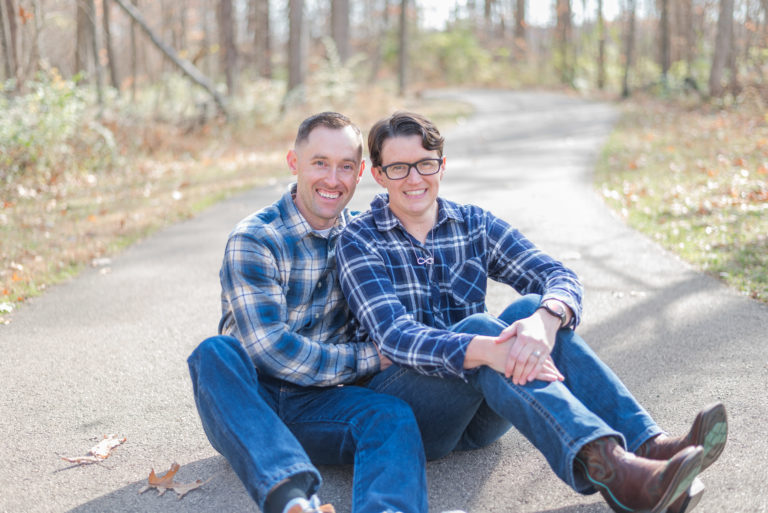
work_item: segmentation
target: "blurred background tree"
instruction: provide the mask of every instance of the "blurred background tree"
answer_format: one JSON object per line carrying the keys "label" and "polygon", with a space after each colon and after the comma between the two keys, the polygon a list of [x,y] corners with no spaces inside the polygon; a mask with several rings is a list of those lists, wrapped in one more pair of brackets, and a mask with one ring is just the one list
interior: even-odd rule
{"label": "blurred background tree", "polygon": [[[372,76],[377,84],[406,93],[440,85],[563,86],[578,90],[603,89],[615,93],[664,86],[674,91],[688,88],[706,96],[738,95],[745,88],[755,88],[764,96],[763,74],[767,47],[768,3],[764,0],[366,0],[358,2],[341,0],[123,0],[133,5],[159,41],[198,69],[229,97],[238,96],[240,83],[267,79],[282,83],[286,93],[302,85],[327,60],[328,46],[321,41],[329,36],[341,65],[355,67],[354,79],[364,83]],[[146,34],[137,33],[136,21],[112,5],[118,0],[4,0],[1,0],[0,7],[1,79],[15,81],[5,87],[6,94],[24,94],[27,80],[35,80],[38,72],[56,69],[63,79],[78,79],[81,86],[103,83],[118,91],[131,91],[131,100],[136,103],[137,88],[156,89],[172,70]]]}

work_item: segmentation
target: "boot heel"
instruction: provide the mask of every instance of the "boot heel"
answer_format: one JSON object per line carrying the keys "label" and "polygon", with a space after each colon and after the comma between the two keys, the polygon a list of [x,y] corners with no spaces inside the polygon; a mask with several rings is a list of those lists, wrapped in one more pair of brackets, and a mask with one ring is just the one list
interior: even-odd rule
{"label": "boot heel", "polygon": [[667,510],[667,513],[686,513],[691,511],[694,509],[701,499],[705,490],[704,484],[697,476],[690,486],[675,502],[671,504]]}

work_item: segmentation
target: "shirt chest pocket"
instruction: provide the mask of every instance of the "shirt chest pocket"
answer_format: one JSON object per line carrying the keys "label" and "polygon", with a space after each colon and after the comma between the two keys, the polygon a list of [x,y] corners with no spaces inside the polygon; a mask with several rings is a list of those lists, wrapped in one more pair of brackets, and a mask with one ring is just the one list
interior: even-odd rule
{"label": "shirt chest pocket", "polygon": [[482,302],[485,300],[487,282],[487,272],[484,264],[478,256],[459,263],[451,269],[451,295],[458,304],[472,304]]}

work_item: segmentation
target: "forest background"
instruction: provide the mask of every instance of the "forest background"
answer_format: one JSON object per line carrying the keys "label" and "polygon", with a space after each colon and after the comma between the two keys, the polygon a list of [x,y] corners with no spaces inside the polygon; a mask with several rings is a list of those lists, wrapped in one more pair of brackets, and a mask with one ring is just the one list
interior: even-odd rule
{"label": "forest background", "polygon": [[448,87],[543,88],[619,104],[623,114],[600,159],[595,175],[595,188],[619,215],[673,252],[757,300],[768,302],[768,0],[604,0],[544,0],[446,0],[439,5],[423,0],[0,0],[0,324],[12,322],[12,312],[30,297],[92,265],[107,273],[110,255],[160,227],[195,214],[213,202],[243,189],[273,182],[285,174],[284,157],[298,122],[312,112],[328,109],[349,113],[362,128],[399,107],[423,111],[443,126],[471,114],[470,106],[422,98],[422,90]]}

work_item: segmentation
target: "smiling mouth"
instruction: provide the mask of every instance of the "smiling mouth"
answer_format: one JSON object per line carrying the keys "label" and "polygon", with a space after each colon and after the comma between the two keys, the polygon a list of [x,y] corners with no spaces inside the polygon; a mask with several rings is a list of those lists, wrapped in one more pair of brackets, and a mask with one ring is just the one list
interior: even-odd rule
{"label": "smiling mouth", "polygon": [[421,190],[409,191],[404,191],[404,194],[408,196],[418,196],[422,195],[426,193],[426,189],[419,189]]}
{"label": "smiling mouth", "polygon": [[341,196],[341,192],[337,191],[331,192],[333,191],[329,191],[317,190],[317,193],[322,197],[326,199],[337,199]]}

